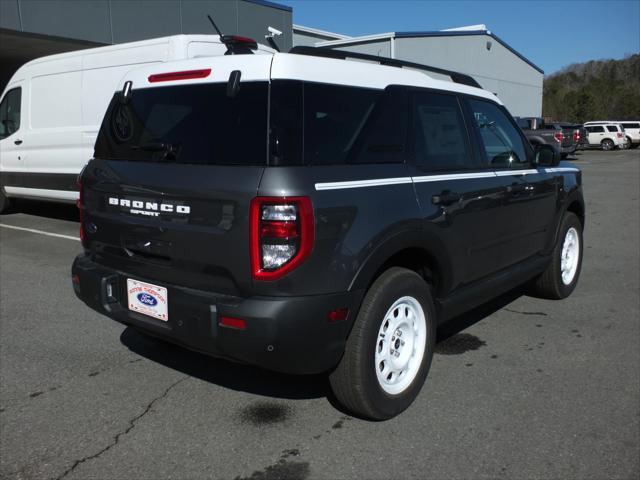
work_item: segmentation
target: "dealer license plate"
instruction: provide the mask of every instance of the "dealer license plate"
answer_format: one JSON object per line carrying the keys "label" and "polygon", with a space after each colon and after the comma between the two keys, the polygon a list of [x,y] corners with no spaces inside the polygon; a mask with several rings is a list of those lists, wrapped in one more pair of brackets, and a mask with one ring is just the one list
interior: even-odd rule
{"label": "dealer license plate", "polygon": [[168,321],[168,297],[166,288],[143,282],[127,279],[128,299],[128,305],[130,310],[158,319],[164,321]]}

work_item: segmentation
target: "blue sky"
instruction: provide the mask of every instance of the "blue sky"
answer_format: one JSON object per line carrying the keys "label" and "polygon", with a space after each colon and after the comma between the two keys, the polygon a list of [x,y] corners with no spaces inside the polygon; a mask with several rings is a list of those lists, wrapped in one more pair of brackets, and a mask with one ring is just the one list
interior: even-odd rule
{"label": "blue sky", "polygon": [[275,0],[279,3],[293,7],[293,23],[354,36],[393,31],[428,31],[475,24],[486,24],[491,31],[549,74],[573,63],[599,59],[620,58],[640,51],[640,0],[561,1],[541,0],[536,1],[514,0],[490,1],[380,0]]}

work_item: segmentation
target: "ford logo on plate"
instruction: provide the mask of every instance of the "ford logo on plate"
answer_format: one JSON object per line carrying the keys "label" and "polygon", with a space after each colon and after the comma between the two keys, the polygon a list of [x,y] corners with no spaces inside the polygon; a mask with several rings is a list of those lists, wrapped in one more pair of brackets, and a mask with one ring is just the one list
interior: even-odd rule
{"label": "ford logo on plate", "polygon": [[157,305],[158,301],[152,296],[148,294],[143,292],[143,293],[138,293],[137,298],[141,303],[152,307]]}

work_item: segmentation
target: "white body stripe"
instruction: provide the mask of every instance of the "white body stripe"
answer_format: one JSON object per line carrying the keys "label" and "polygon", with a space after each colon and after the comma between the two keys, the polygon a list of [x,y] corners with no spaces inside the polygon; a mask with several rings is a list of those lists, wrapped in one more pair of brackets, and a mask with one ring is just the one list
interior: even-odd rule
{"label": "white body stripe", "polygon": [[545,168],[545,171],[548,173],[571,172],[578,172],[579,170],[578,168],[572,167],[558,167],[556,168]]}
{"label": "white body stripe", "polygon": [[572,167],[554,167],[556,168],[533,169],[477,172],[450,174],[440,174],[411,177],[399,177],[335,182],[319,183],[314,184],[317,191],[326,190],[348,189],[357,188],[415,183],[434,182],[439,181],[469,179],[498,177],[503,176],[526,175],[540,173],[544,172],[549,173],[572,172],[578,172],[579,169]]}
{"label": "white body stripe", "polygon": [[396,177],[394,178],[387,178],[367,180],[347,181],[339,182],[319,183],[315,184],[316,191],[327,190],[344,189],[391,185],[412,183],[412,177]]}
{"label": "white body stripe", "polygon": [[446,180],[467,179],[482,178],[486,178],[495,177],[495,172],[491,171],[485,172],[464,173],[456,174],[451,174],[429,175],[425,176],[413,177],[414,183],[430,182]]}
{"label": "white body stripe", "polygon": [[513,170],[495,171],[496,176],[508,176],[521,175],[534,174],[538,173],[538,170],[534,169],[528,169],[524,170]]}

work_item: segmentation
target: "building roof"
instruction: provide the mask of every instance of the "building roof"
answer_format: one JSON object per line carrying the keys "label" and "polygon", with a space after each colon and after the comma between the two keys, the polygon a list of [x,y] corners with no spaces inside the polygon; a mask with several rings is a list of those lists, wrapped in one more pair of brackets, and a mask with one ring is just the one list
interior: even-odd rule
{"label": "building roof", "polygon": [[[466,36],[485,35],[492,38],[540,73],[544,74],[543,70],[521,54],[489,30],[483,25],[463,27],[453,29],[438,31],[424,31],[392,32],[363,36],[317,43],[316,46],[339,46],[357,43],[361,43],[388,38],[411,38],[434,37],[447,37]],[[486,28],[471,29],[475,27],[484,27]]]}
{"label": "building roof", "polygon": [[297,31],[314,35],[320,36],[337,39],[349,39],[353,37],[345,35],[336,33],[304,26],[296,24],[292,25],[294,32]]}
{"label": "building roof", "polygon": [[280,4],[266,0],[243,0],[252,3],[253,3],[261,5],[278,9],[286,11],[291,12],[293,11],[292,7]]}

